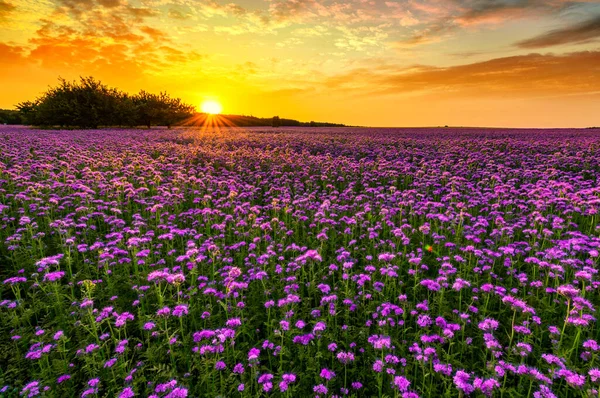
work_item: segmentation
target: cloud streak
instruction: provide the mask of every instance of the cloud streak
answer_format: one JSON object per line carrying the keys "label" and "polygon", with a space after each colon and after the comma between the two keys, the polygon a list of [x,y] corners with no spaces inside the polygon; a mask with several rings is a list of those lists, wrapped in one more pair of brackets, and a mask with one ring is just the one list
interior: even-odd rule
{"label": "cloud streak", "polygon": [[586,43],[596,39],[600,38],[600,15],[591,19],[560,29],[555,29],[532,38],[520,41],[514,44],[518,47],[527,49],[540,48],[566,44],[573,44]]}
{"label": "cloud streak", "polygon": [[328,88],[344,90],[350,88],[372,95],[380,95],[418,93],[444,93],[457,96],[465,95],[488,96],[503,94],[512,94],[520,96],[561,95],[582,94],[600,91],[600,51],[585,51],[561,55],[532,53],[527,55],[497,58],[486,61],[442,68],[422,65],[401,69],[393,69],[388,66],[355,69],[348,73],[330,78],[326,84]]}

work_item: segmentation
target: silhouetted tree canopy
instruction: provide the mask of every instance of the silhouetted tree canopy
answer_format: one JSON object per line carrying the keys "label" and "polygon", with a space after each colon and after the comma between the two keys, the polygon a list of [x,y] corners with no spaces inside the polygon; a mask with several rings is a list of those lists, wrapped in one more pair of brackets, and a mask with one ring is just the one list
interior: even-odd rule
{"label": "silhouetted tree canopy", "polygon": [[108,87],[92,77],[80,77],[79,81],[68,81],[59,77],[59,84],[55,87],[51,87],[43,94],[33,101],[22,102],[16,106],[26,124],[41,126],[51,126],[93,128],[104,126],[132,126],[143,125],[149,128],[153,125],[163,125],[169,127],[192,116],[195,111],[194,106],[183,103],[180,98],[171,98],[165,91],[154,95],[143,90],[133,96],[114,88]]}

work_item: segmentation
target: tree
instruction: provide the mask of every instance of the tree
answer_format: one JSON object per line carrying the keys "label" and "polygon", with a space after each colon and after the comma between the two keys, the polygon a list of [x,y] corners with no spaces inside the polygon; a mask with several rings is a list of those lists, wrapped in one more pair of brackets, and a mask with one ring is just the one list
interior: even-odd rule
{"label": "tree", "polygon": [[280,116],[274,116],[272,119],[272,127],[280,127],[281,125],[281,121],[279,117]]}
{"label": "tree", "polygon": [[135,107],[137,118],[137,125],[144,125],[151,129],[151,124],[156,124],[160,117],[159,100],[157,94],[152,94],[143,90],[132,98]]}
{"label": "tree", "polygon": [[21,103],[16,106],[28,124],[43,126],[51,126],[93,128],[101,126],[124,126],[144,125],[149,128],[153,125],[161,124],[169,127],[192,115],[195,107],[184,103],[178,98],[171,98],[167,93],[162,92],[158,95],[144,91],[132,96],[105,85],[91,77],[80,77],[79,81],[69,82],[59,77],[59,86],[51,87],[41,96],[35,100]]}
{"label": "tree", "polygon": [[195,110],[194,106],[183,103],[181,99],[177,98],[172,98],[165,92],[161,92],[159,98],[160,105],[161,112],[160,110],[161,119],[160,124],[164,124],[169,128],[176,123],[178,123],[190,117],[194,114]]}

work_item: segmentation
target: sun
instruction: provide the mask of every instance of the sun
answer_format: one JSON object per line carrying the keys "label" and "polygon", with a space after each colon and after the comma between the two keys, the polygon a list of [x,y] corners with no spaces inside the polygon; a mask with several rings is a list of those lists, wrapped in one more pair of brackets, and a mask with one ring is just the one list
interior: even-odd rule
{"label": "sun", "polygon": [[206,100],[202,103],[201,108],[202,112],[210,114],[220,114],[222,111],[222,107],[220,103],[216,101],[212,100]]}

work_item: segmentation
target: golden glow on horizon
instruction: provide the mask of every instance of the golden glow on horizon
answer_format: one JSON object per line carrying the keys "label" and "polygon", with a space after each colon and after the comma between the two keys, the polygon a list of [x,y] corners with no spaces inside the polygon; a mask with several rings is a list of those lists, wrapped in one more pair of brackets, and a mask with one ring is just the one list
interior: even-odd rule
{"label": "golden glow on horizon", "polygon": [[36,99],[49,87],[57,86],[59,76],[69,81],[92,75],[104,84],[134,95],[142,90],[152,93],[166,92],[201,111],[203,118],[192,122],[202,124],[206,118],[226,123],[222,113],[270,118],[275,115],[307,122],[311,120],[366,126],[425,126],[588,127],[600,124],[597,110],[600,105],[600,51],[597,26],[598,1],[573,1],[572,17],[563,18],[565,0],[543,2],[503,0],[493,2],[421,0],[412,1],[198,0],[54,0],[50,1],[0,0],[0,109],[14,109],[18,103]]}
{"label": "golden glow on horizon", "polygon": [[202,112],[205,113],[214,115],[219,114],[222,112],[222,106],[219,102],[212,100],[206,100],[202,103],[201,108]]}

